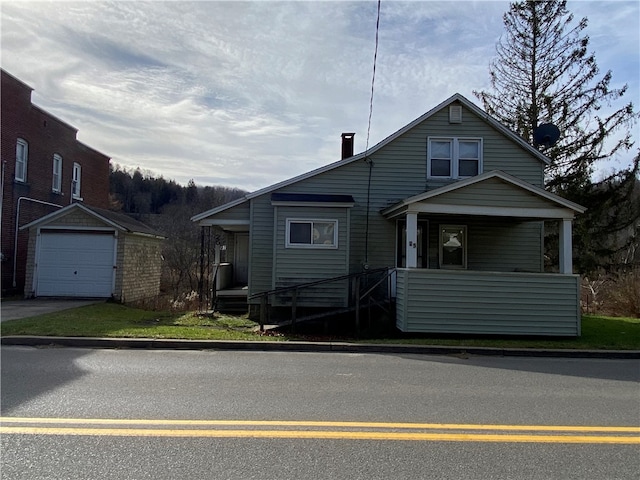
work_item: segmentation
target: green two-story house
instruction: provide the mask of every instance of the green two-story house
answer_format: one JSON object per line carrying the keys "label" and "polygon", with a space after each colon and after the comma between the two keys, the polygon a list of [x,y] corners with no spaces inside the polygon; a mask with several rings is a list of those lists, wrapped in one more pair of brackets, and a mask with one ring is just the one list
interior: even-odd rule
{"label": "green two-story house", "polygon": [[[296,285],[336,278],[343,280],[321,283],[295,300],[299,306],[322,308],[347,307],[350,301],[349,275],[385,268],[391,273],[396,325],[403,332],[421,332],[580,336],[579,277],[572,270],[572,219],[584,208],[544,190],[544,170],[550,160],[464,97],[456,94],[367,151],[353,156],[353,134],[343,134],[343,159],[318,169],[249,194],[240,199],[192,217],[202,227],[216,226],[228,233],[227,258],[232,267],[232,283],[245,285],[249,305],[267,301],[275,307],[291,301],[291,295],[259,295]],[[551,274],[544,271],[544,221],[557,221],[559,234],[559,263]]]}

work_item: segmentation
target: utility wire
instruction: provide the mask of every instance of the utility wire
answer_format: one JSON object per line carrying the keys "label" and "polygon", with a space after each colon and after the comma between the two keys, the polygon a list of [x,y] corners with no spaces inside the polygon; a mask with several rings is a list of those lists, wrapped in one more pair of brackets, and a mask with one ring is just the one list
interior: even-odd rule
{"label": "utility wire", "polygon": [[379,28],[380,18],[381,0],[378,0],[377,5],[377,17],[375,35],[375,44],[373,64],[373,69],[371,87],[370,104],[367,133],[365,153],[365,158],[368,151],[369,146],[370,132],[373,108],[374,90],[375,79],[377,58],[379,39]]}
{"label": "utility wire", "polygon": [[373,64],[373,69],[371,86],[370,107],[369,111],[366,144],[364,159],[369,165],[368,183],[367,190],[367,206],[366,215],[365,238],[365,257],[364,262],[365,268],[368,268],[368,250],[369,228],[370,197],[373,162],[367,157],[369,146],[370,132],[373,107],[374,91],[377,56],[379,40],[379,32],[380,14],[381,0],[378,0],[377,5],[377,15],[375,37],[375,44]]}

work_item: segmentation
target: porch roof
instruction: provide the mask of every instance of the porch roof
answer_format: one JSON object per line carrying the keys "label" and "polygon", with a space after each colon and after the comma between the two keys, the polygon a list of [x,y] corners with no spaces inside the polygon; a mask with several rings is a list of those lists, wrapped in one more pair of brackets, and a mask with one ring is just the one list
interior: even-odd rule
{"label": "porch roof", "polygon": [[393,218],[413,213],[512,217],[538,219],[572,219],[576,213],[584,213],[585,208],[503,172],[495,170],[407,198],[380,211],[387,218]]}

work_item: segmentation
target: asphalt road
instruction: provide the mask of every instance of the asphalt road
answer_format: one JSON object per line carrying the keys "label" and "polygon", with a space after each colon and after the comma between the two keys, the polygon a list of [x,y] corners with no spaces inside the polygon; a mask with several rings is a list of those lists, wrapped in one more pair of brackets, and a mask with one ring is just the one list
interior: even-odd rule
{"label": "asphalt road", "polygon": [[93,478],[348,479],[418,479],[422,478],[495,479],[637,479],[640,468],[640,361],[626,360],[474,357],[465,358],[412,355],[204,351],[143,351],[2,347],[2,478],[31,479]]}

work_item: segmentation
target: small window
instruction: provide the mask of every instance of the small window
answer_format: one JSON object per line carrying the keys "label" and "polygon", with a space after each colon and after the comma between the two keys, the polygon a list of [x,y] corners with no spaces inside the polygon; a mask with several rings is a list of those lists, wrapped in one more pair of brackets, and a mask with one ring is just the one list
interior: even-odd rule
{"label": "small window", "polygon": [[427,156],[428,154],[427,165],[429,178],[455,179],[476,176],[482,172],[482,143],[481,139],[472,139],[452,138],[448,139],[434,138],[428,140]]}
{"label": "small window", "polygon": [[462,225],[442,225],[440,229],[440,268],[445,269],[466,269],[467,265],[466,226]]}
{"label": "small window", "polygon": [[337,248],[337,230],[338,226],[336,220],[307,220],[287,219],[286,247],[291,248]]}
{"label": "small window", "polygon": [[59,154],[54,154],[53,157],[52,185],[53,192],[59,193],[61,192],[62,178],[62,158]]}
{"label": "small window", "polygon": [[72,195],[74,199],[82,200],[81,195],[81,165],[75,162],[73,166],[72,185]]}
{"label": "small window", "polygon": [[28,149],[28,143],[23,139],[19,138],[17,141],[16,152],[15,177],[15,181],[26,182],[27,178],[27,171]]}

